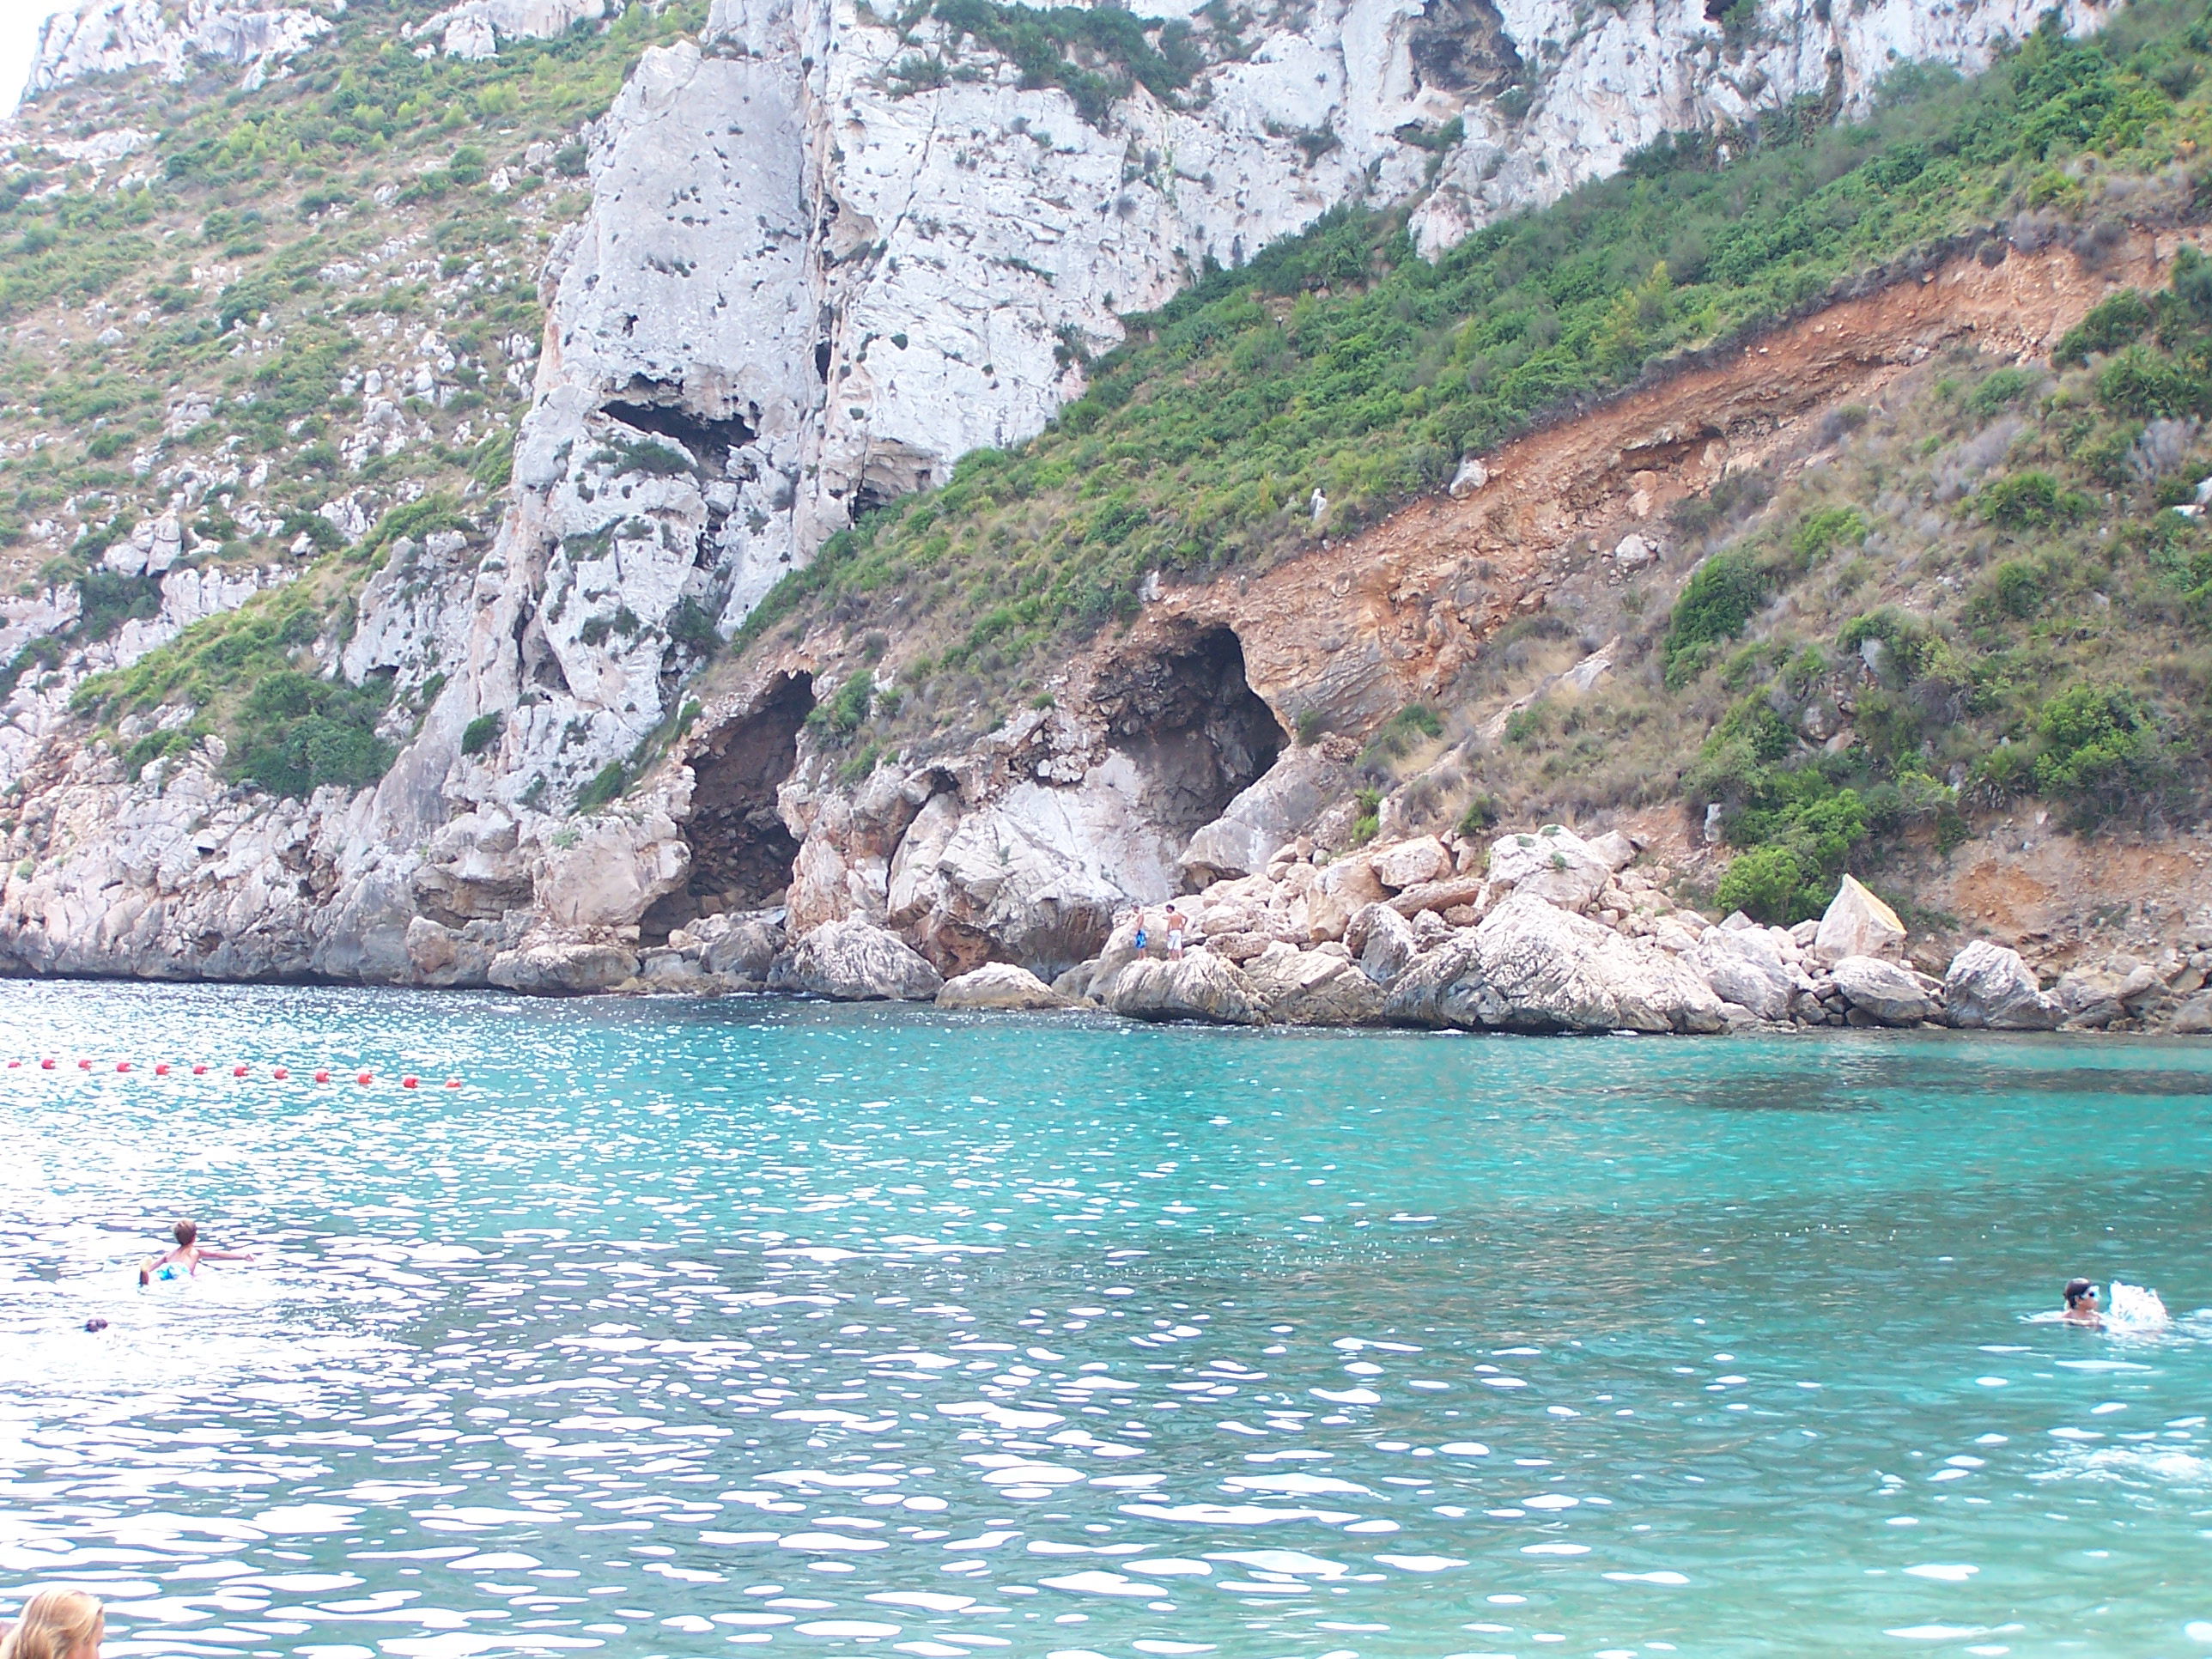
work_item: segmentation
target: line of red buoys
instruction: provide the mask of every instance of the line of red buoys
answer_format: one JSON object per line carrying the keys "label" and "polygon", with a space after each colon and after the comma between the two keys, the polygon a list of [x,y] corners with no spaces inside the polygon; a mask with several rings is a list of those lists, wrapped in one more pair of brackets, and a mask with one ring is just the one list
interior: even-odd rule
{"label": "line of red buoys", "polygon": [[[374,1074],[365,1070],[355,1075],[354,1081],[360,1087],[372,1086],[375,1080]],[[420,1086],[420,1079],[416,1074],[404,1074],[399,1080],[400,1088],[412,1090]],[[288,1068],[279,1065],[270,1072],[272,1081],[288,1081],[292,1074]],[[251,1075],[252,1066],[237,1063],[229,1069],[234,1079],[245,1079]],[[170,1062],[159,1062],[151,1068],[156,1077],[167,1077],[174,1069]],[[332,1081],[331,1071],[323,1067],[312,1073],[316,1084],[327,1084]],[[38,1062],[40,1070],[55,1071],[59,1064],[56,1059],[47,1056]],[[114,1072],[127,1074],[134,1070],[133,1061],[119,1060],[114,1063]],[[76,1063],[78,1070],[90,1073],[94,1068],[94,1060],[81,1057]],[[204,1062],[191,1065],[191,1075],[197,1077],[205,1075],[210,1067]],[[464,1086],[459,1078],[448,1078],[441,1086],[455,1091]],[[20,1069],[25,1063],[20,1060],[6,1060],[5,1069]]]}

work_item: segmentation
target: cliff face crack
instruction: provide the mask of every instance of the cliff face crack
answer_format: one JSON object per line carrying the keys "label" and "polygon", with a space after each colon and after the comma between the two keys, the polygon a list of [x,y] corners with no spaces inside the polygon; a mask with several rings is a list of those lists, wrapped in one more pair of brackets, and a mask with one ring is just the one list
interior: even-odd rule
{"label": "cliff face crack", "polygon": [[1218,816],[1234,797],[1267,771],[1285,744],[1286,735],[1270,707],[1252,690],[1245,678],[1243,646],[1233,630],[1218,626],[1193,627],[1170,635],[1164,649],[1125,657],[1102,673],[1097,696],[1113,746],[1128,755],[1148,781],[1150,816],[1163,827],[1186,836]]}
{"label": "cliff face crack", "polygon": [[798,732],[816,704],[810,674],[778,674],[750,713],[705,736],[690,758],[694,777],[691,812],[681,832],[692,856],[688,882],[655,903],[641,920],[641,934],[648,942],[664,941],[670,932],[704,915],[760,908],[778,902],[790,883],[799,846],[779,815],[775,793],[796,767]]}

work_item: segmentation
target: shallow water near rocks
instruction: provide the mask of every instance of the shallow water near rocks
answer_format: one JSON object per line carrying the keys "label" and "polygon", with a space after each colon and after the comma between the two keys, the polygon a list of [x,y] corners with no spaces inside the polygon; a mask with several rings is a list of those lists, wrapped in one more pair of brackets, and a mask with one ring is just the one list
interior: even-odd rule
{"label": "shallow water near rocks", "polygon": [[[38,1583],[82,1584],[110,1600],[110,1655],[523,1655],[1314,1656],[2212,1653],[2212,1046],[1857,1033],[1790,1040],[1552,1040],[1231,1031],[752,1000],[553,1004],[394,991],[0,984],[0,1614]],[[2115,1340],[2041,1320],[2073,1272],[2157,1286],[2178,1322],[2160,1337]],[[131,1270],[181,1212],[260,1259],[142,1294]],[[373,1087],[301,1082],[320,1063],[378,1074]],[[221,1063],[206,1077],[150,1075],[156,1060]],[[400,1091],[402,1069],[466,1087]]]}

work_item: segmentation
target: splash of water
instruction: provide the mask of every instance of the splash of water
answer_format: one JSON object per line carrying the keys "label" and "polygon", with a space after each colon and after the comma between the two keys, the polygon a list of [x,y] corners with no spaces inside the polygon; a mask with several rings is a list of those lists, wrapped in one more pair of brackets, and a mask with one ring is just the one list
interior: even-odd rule
{"label": "splash of water", "polygon": [[2108,1327],[2140,1330],[2163,1329],[2172,1322],[2167,1310],[2155,1290],[2135,1285],[2116,1279],[2109,1286],[2106,1318]]}

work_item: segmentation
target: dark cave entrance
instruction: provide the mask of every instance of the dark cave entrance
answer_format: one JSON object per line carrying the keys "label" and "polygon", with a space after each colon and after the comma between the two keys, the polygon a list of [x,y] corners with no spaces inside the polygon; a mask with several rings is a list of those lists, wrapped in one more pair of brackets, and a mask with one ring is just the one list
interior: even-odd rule
{"label": "dark cave entrance", "polygon": [[1113,743],[1136,761],[1152,783],[1152,815],[1163,826],[1187,834],[1217,818],[1234,798],[1270,769],[1287,742],[1287,734],[1268,705],[1248,684],[1242,643],[1232,629],[1218,625],[1191,629],[1152,653],[1126,658],[1101,677],[1099,697]]}
{"label": "dark cave entrance", "polygon": [[799,847],[777,811],[777,790],[796,768],[798,732],[815,706],[811,674],[776,675],[752,711],[704,738],[689,758],[695,779],[690,814],[682,830],[692,857],[688,880],[648,908],[641,922],[641,937],[649,942],[665,941],[669,933],[702,916],[763,908],[778,902],[790,883]]}

